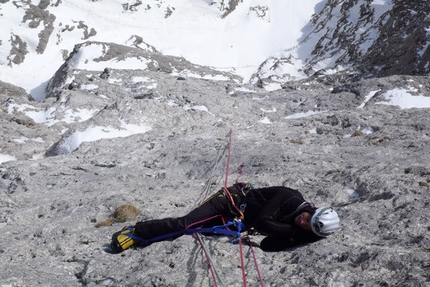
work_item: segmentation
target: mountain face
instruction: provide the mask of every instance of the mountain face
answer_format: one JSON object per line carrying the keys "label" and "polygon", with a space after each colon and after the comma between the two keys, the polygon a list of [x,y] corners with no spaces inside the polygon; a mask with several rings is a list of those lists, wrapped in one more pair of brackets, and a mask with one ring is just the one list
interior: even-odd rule
{"label": "mountain face", "polygon": [[[296,52],[298,57],[302,59],[304,63],[300,68],[308,77],[324,78],[329,81],[342,82],[359,79],[395,75],[429,75],[430,50],[429,46],[430,40],[430,19],[427,14],[430,8],[430,4],[426,1],[378,1],[344,1],[328,0],[320,3],[306,28]],[[283,66],[293,65],[293,50],[291,55],[285,58],[271,59],[265,62],[255,76],[254,83],[258,79],[281,81],[291,78],[291,74],[282,74]],[[274,72],[268,73],[267,69]]]}
{"label": "mountain face", "polygon": [[[264,286],[428,286],[430,275],[428,210],[430,205],[430,155],[427,151],[430,138],[430,87],[428,73],[428,4],[424,1],[259,1],[161,0],[37,1],[0,0],[0,39],[0,286],[215,286],[200,246],[191,236],[111,255],[109,244],[112,234],[133,221],[96,228],[97,224],[112,216],[117,206],[130,202],[142,211],[137,221],[184,215],[201,201],[206,181],[212,180],[247,181],[258,187],[281,185],[296,189],[317,206],[333,206],[341,217],[341,228],[337,233],[318,242],[274,253],[264,252],[257,246],[265,236],[258,234],[251,236]],[[225,286],[243,286],[239,247],[223,236],[205,236],[205,241]],[[247,286],[260,286],[251,251],[244,245],[244,252]],[[287,41],[281,37],[263,38],[266,34],[285,28],[280,22],[288,26],[281,32],[299,36],[297,41]],[[230,130],[232,141],[229,171],[225,153]],[[215,30],[220,25],[240,34],[223,38],[225,30]],[[298,19],[280,17],[278,12],[289,12]],[[191,60],[213,60],[218,66]],[[237,59],[232,67],[220,65]],[[244,57],[258,58],[257,64]],[[214,193],[223,183],[213,186]],[[310,18],[303,22],[302,13]]]}
{"label": "mountain face", "polygon": [[[303,33],[294,47],[282,46],[276,53],[283,56],[268,56],[256,66],[249,81],[255,84],[259,82],[281,82],[325,75],[329,78],[335,77],[339,81],[350,78],[357,79],[402,74],[425,75],[429,73],[429,64],[430,21],[427,14],[430,8],[428,1],[367,1],[361,0],[345,1],[328,0],[315,2],[314,12],[304,27],[279,27],[271,29],[298,29]],[[41,1],[36,5],[29,1],[3,1],[3,13],[1,17],[7,22],[11,17],[21,19],[9,29],[3,29],[1,60],[2,65],[13,67],[32,60],[28,59],[51,52],[50,47],[56,48],[62,53],[55,53],[64,60],[75,45],[88,40],[110,42],[116,41],[100,35],[104,26],[95,24],[96,18],[65,18],[63,12],[72,9],[101,9],[101,1],[96,1],[69,7],[63,2]],[[282,15],[282,10],[289,8],[273,3],[263,5],[239,0],[223,1],[204,1],[194,3],[197,9],[205,9],[220,19],[219,25],[241,21],[255,17],[271,23],[277,14]],[[122,3],[108,3],[120,17],[126,17],[131,15],[140,21],[156,21],[168,23],[177,14],[182,12],[180,3],[153,0],[145,2],[139,1],[130,1]],[[134,45],[133,37],[139,39],[141,45],[154,46],[154,43],[148,42],[138,32],[129,36],[131,40],[117,44]],[[97,17],[100,12],[84,17]],[[9,9],[14,6],[12,16]],[[301,7],[291,6],[293,10]],[[256,38],[255,45],[259,45]]]}
{"label": "mountain face", "polygon": [[430,25],[430,19],[427,12],[430,8],[430,3],[423,1],[408,1],[407,3],[400,1],[394,1],[394,5],[387,16],[385,22],[380,30],[379,36],[368,52],[363,58],[363,64],[359,67],[365,74],[367,71],[376,76],[382,76],[399,74],[404,75],[410,74],[415,75],[428,75],[430,70],[430,49],[429,45],[430,35],[429,29]]}
{"label": "mountain face", "polygon": [[[352,72],[357,69],[361,77],[375,77],[393,75],[429,75],[430,50],[429,46],[430,40],[430,19],[427,12],[430,8],[430,3],[423,1],[361,1],[333,1],[329,0],[319,13],[315,14],[312,19],[312,33],[307,37],[318,39],[306,64],[307,69],[314,70],[318,63],[330,60],[332,65],[326,68],[341,67],[352,67]],[[338,19],[333,22],[327,19]]]}

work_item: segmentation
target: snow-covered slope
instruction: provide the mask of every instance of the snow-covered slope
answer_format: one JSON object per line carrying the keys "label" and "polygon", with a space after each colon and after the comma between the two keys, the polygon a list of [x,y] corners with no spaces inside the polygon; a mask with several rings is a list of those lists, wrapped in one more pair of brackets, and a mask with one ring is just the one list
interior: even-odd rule
{"label": "snow-covered slope", "polygon": [[36,98],[43,97],[45,85],[76,45],[86,41],[111,42],[122,45],[132,46],[184,58],[193,63],[233,73],[242,77],[244,82],[259,83],[279,83],[321,74],[329,75],[349,69],[347,73],[365,77],[396,74],[428,74],[430,20],[426,15],[430,4],[425,1],[389,1],[377,0],[371,1],[357,0],[353,1],[313,0],[299,2],[290,0],[280,1],[247,0],[211,1],[204,0],[180,1],[139,0],[133,1],[118,0],[92,1],[83,0],[50,2],[51,1],[6,1],[0,6],[1,12],[0,79],[24,88]]}
{"label": "snow-covered slope", "polygon": [[222,4],[226,1],[217,2],[200,0],[184,1],[127,1],[117,0],[99,1],[78,0],[53,2],[42,1],[38,4],[32,1],[6,1],[1,7],[1,19],[3,24],[0,32],[3,40],[0,48],[1,80],[23,87],[30,92],[49,79],[73,49],[74,45],[88,40],[138,46],[144,48],[151,45],[163,54],[183,57],[194,63],[234,72],[248,78],[265,59],[271,56],[280,56],[285,48],[296,46],[302,34],[301,29],[307,24],[314,11],[314,7],[319,0],[311,0],[302,5],[292,1],[238,1],[237,6]]}

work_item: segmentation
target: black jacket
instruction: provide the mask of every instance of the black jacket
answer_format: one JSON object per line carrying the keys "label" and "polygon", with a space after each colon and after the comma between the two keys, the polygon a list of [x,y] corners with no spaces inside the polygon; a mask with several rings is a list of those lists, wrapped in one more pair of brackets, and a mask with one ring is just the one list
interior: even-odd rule
{"label": "black jacket", "polygon": [[322,239],[311,231],[307,231],[295,225],[294,220],[296,216],[305,211],[310,212],[312,215],[316,209],[312,207],[303,208],[307,204],[300,192],[296,190],[281,186],[277,187],[271,187],[255,189],[250,190],[246,195],[246,205],[243,223],[249,228],[255,228],[256,231],[267,236],[261,243],[261,248],[266,251],[276,251],[306,243],[317,241],[317,240]]}

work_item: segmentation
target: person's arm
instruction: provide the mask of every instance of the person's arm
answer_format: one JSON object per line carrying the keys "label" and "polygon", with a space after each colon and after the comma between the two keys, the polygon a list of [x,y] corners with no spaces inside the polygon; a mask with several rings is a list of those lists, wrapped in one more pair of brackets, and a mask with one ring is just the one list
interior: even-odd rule
{"label": "person's arm", "polygon": [[286,237],[273,236],[269,236],[263,239],[260,244],[260,248],[264,251],[273,251],[271,252],[279,251],[290,248],[300,245],[317,241],[323,238],[316,236],[312,234],[304,234],[301,231],[295,232],[294,229],[291,235]]}
{"label": "person's arm", "polygon": [[297,244],[293,242],[293,239],[288,237],[272,237],[270,236],[263,239],[260,244],[260,248],[264,251],[279,251],[296,246]]}
{"label": "person's arm", "polygon": [[269,200],[267,202],[261,211],[257,216],[254,222],[254,226],[257,231],[265,235],[272,236],[280,236],[284,237],[290,235],[292,232],[292,225],[284,222],[280,221],[282,217],[295,211],[290,207],[294,206],[299,206],[304,200],[296,196],[293,196],[284,190],[280,190]]}

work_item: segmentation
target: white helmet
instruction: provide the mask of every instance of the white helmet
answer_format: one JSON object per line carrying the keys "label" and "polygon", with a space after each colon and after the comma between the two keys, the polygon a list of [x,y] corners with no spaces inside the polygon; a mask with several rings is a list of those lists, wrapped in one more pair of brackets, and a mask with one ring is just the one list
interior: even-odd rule
{"label": "white helmet", "polygon": [[311,227],[313,232],[317,235],[321,237],[325,237],[335,232],[339,227],[339,223],[340,221],[337,213],[330,207],[319,207],[315,212],[311,220]]}

